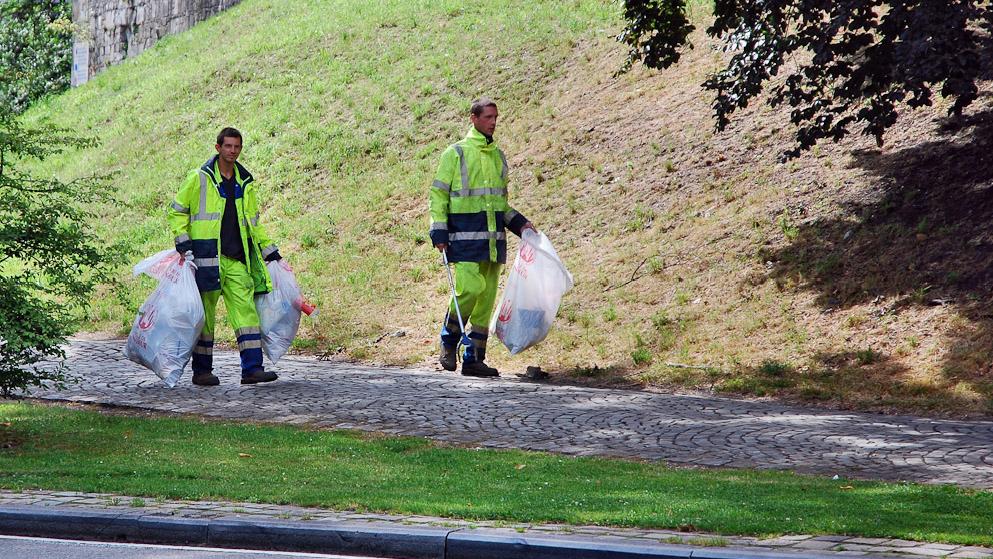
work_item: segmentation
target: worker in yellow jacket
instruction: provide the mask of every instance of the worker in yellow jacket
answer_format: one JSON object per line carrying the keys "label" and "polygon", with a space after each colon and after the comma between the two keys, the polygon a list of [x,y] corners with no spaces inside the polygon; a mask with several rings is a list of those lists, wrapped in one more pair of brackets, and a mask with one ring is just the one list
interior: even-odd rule
{"label": "worker in yellow jacket", "polygon": [[264,369],[259,319],[254,302],[254,295],[271,291],[272,283],[263,261],[280,260],[280,254],[259,222],[259,206],[252,175],[237,161],[242,149],[242,134],[234,128],[224,128],[218,135],[215,147],[217,154],[189,175],[170,206],[168,218],[177,251],[182,254],[192,250],[196,267],[196,279],[205,310],[205,323],[192,355],[193,384],[207,386],[219,385],[219,378],[212,373],[212,355],[216,305],[220,296],[224,298],[229,320],[235,330],[241,363],[241,384],[251,384],[276,380],[278,375]]}
{"label": "worker in yellow jacket", "polygon": [[[430,193],[430,237],[433,245],[447,256],[449,262],[454,264],[455,291],[462,317],[469,330],[468,336],[472,343],[463,354],[462,375],[483,377],[498,376],[498,370],[484,363],[490,318],[492,314],[502,265],[506,263],[507,249],[506,228],[520,237],[524,228],[535,229],[530,222],[508,204],[507,187],[509,167],[505,156],[493,139],[498,115],[497,103],[487,97],[473,101],[470,110],[471,127],[465,138],[444,150]],[[457,346],[462,334],[454,305],[451,301],[441,333],[440,363],[445,370],[454,371],[457,367]]]}

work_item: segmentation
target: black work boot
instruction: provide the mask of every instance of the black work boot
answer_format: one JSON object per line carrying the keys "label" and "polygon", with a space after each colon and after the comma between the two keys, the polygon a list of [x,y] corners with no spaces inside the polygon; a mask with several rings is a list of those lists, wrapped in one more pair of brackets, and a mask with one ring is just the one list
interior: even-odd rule
{"label": "black work boot", "polygon": [[275,381],[279,378],[276,374],[270,371],[261,370],[257,370],[242,376],[241,380],[241,384],[252,384]]}
{"label": "black work boot", "polygon": [[441,353],[439,359],[439,363],[445,371],[455,371],[457,368],[457,346],[450,347],[443,344],[441,346]]}
{"label": "black work boot", "polygon": [[484,377],[495,377],[499,376],[499,372],[496,368],[490,367],[481,360],[463,362],[461,375],[465,376]]}
{"label": "black work boot", "polygon": [[194,372],[192,379],[193,384],[201,386],[216,386],[220,384],[219,378],[209,371],[204,372]]}

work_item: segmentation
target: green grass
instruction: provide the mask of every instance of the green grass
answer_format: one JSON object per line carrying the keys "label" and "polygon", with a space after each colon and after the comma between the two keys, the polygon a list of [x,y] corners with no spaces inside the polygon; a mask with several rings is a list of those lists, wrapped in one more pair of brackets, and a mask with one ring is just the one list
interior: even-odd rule
{"label": "green grass", "polygon": [[346,431],[318,431],[282,426],[247,425],[168,418],[132,418],[22,403],[0,404],[0,441],[13,443],[12,448],[0,447],[0,487],[16,490],[39,489],[118,493],[139,496],[130,505],[142,507],[146,499],[216,499],[522,522],[556,522],[664,528],[686,527],[719,534],[840,534],[988,545],[993,544],[993,493],[947,487],[834,480],[775,472],[675,469],[656,464],[593,458],[573,458],[541,453],[452,448],[419,439],[370,436]]}
{"label": "green grass", "polygon": [[[37,170],[70,178],[98,171],[118,171],[114,184],[121,204],[97,209],[99,237],[126,241],[133,262],[173,244],[165,220],[166,208],[186,174],[213,154],[214,135],[225,125],[234,125],[246,135],[242,162],[255,174],[268,230],[297,270],[305,291],[324,312],[305,323],[302,336],[355,349],[378,337],[400,302],[439,299],[435,312],[413,310],[393,320],[411,328],[443,312],[444,300],[432,294],[443,279],[427,239],[427,192],[443,148],[466,134],[470,100],[484,94],[500,101],[503,148],[513,156],[520,142],[511,130],[539,120],[538,109],[545,86],[564,72],[562,65],[578,45],[616,27],[618,6],[598,0],[496,0],[468,5],[458,0],[398,0],[389,2],[301,0],[247,0],[186,32],[165,38],[142,55],[106,70],[82,87],[37,104],[24,118],[27,123],[47,121],[100,137],[101,147],[53,156]],[[122,267],[119,285],[101,290],[88,317],[91,328],[124,334],[152,284],[147,280],[133,280]],[[217,334],[229,340],[231,333],[222,327]]]}

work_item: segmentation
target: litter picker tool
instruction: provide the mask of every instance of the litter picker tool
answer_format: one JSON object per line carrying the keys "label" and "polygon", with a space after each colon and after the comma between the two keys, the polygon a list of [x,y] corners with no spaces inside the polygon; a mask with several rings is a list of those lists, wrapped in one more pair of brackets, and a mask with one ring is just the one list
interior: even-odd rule
{"label": "litter picker tool", "polygon": [[450,265],[445,251],[442,251],[442,259],[448,275],[452,298],[460,327],[461,335],[461,339],[459,343],[467,348],[472,347],[472,342],[466,333],[465,325],[461,316],[456,294],[454,281]]}

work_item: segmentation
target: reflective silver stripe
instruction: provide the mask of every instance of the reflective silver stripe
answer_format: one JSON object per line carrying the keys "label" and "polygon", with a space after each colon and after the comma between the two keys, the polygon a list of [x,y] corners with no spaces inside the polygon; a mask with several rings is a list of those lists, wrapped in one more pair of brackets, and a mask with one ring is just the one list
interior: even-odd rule
{"label": "reflective silver stripe", "polygon": [[237,338],[244,335],[257,334],[261,334],[260,327],[254,326],[249,326],[234,330]]}
{"label": "reflective silver stripe", "polygon": [[431,231],[442,230],[448,230],[448,226],[447,222],[432,222],[431,225],[430,229]]}
{"label": "reflective silver stripe", "polygon": [[432,187],[446,192],[449,192],[451,189],[450,185],[439,180],[435,179],[432,184]]}
{"label": "reflective silver stripe", "polygon": [[185,242],[191,241],[191,237],[187,234],[185,233],[178,236],[174,239],[175,244],[179,244]]}
{"label": "reflective silver stripe", "polygon": [[521,214],[512,208],[510,210],[506,212],[505,217],[505,223],[509,223],[518,216]]}
{"label": "reflective silver stripe", "polygon": [[259,214],[257,212],[254,217],[250,218],[250,222],[253,227],[258,225],[259,218]]}
{"label": "reflective silver stripe", "polygon": [[270,255],[278,250],[278,248],[274,245],[270,245],[264,248],[261,251],[263,259],[268,257]]}
{"label": "reflective silver stripe", "polygon": [[219,258],[194,258],[194,264],[198,267],[219,267]]}
{"label": "reflective silver stripe", "polygon": [[207,176],[205,172],[200,171],[200,193],[199,212],[191,217],[191,221],[207,221],[220,219],[220,213],[207,213]]}
{"label": "reflective silver stripe", "polygon": [[176,211],[180,213],[186,214],[190,214],[190,208],[182,206],[178,202],[174,201],[171,203],[171,207]]}
{"label": "reflective silver stripe", "polygon": [[507,188],[472,188],[468,189],[456,190],[451,192],[451,196],[457,197],[478,196],[490,195],[497,196],[506,196],[507,192]]}
{"label": "reflective silver stripe", "polygon": [[254,349],[259,349],[263,346],[261,340],[248,340],[243,342],[239,342],[238,345],[239,350]]}
{"label": "reflective silver stripe", "polygon": [[454,144],[454,148],[459,156],[461,180],[462,189],[465,190],[469,188],[469,177],[468,170],[462,146],[458,144]]}
{"label": "reflective silver stripe", "polygon": [[194,346],[193,353],[204,355],[212,355],[213,347]]}
{"label": "reflective silver stripe", "polygon": [[509,166],[506,158],[504,153],[500,149],[496,149],[502,161],[503,165],[501,173],[501,177],[506,185],[508,176]]}
{"label": "reflective silver stripe", "polygon": [[213,337],[214,336],[201,333],[198,339],[198,341],[207,342],[213,342]]}
{"label": "reflective silver stripe", "polygon": [[452,233],[448,236],[450,241],[470,240],[480,240],[493,239],[502,240],[506,239],[506,232],[459,232],[457,233]]}

